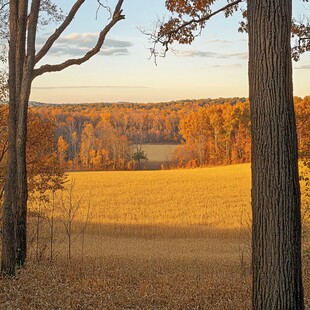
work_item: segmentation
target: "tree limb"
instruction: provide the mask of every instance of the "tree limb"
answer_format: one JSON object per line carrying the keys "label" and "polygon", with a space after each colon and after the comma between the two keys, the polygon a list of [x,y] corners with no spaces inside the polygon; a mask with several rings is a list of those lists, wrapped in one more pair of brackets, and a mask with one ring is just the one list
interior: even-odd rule
{"label": "tree limb", "polygon": [[108,11],[110,16],[109,18],[113,17],[112,16],[112,13],[110,7],[106,5],[102,4],[100,0],[97,0],[98,6],[96,13],[96,20],[98,17],[98,13],[101,7]]}
{"label": "tree limb", "polygon": [[63,22],[47,40],[35,57],[35,63],[38,63],[48,52],[55,42],[72,21],[75,16],[77,12],[85,1],[86,0],[77,0],[66,17]]}
{"label": "tree limb", "polygon": [[[23,62],[23,79],[21,83],[22,87],[20,93],[20,108],[18,111],[20,119],[24,118],[28,108],[28,99],[25,101],[22,99],[29,98],[31,86],[32,78],[32,72],[35,65],[35,45],[39,15],[40,10],[41,0],[31,0],[31,6],[30,13],[28,17],[27,26],[27,48],[26,57]],[[19,122],[18,126],[25,126],[27,121],[23,122]],[[22,132],[26,129],[23,128],[19,130]]]}
{"label": "tree limb", "polygon": [[38,18],[39,18],[40,6],[41,0],[32,0],[30,15],[28,21],[28,26],[27,45],[27,56],[30,57],[34,58],[35,54],[35,43],[37,30]]}
{"label": "tree limb", "polygon": [[[125,18],[122,12],[121,6],[124,0],[119,0],[114,11],[112,20],[108,23],[100,33],[96,44],[93,48],[86,53],[83,57],[74,59],[70,59],[62,63],[54,65],[44,65],[34,70],[33,75],[33,79],[47,72],[57,72],[61,71],[66,68],[73,65],[79,65],[85,62],[98,53],[103,45],[107,34],[116,23]],[[84,0],[79,0],[82,1]]]}
{"label": "tree limb", "polygon": [[119,0],[117,4],[116,5],[113,15],[113,20],[116,16],[117,18],[117,15],[121,14],[122,12],[121,8],[123,3],[123,0]]}
{"label": "tree limb", "polygon": [[169,33],[165,33],[164,36],[168,38],[165,40],[161,40],[161,36],[158,37],[156,43],[161,43],[166,49],[167,52],[168,50],[168,46],[171,42],[172,36],[188,26],[194,24],[201,24],[205,22],[211,18],[212,17],[220,13],[229,9],[234,6],[235,6],[244,1],[245,0],[236,0],[236,1],[229,3],[221,8],[209,14],[208,14],[196,19],[194,18],[190,20],[185,22],[179,26],[175,29],[172,29]]}
{"label": "tree limb", "polygon": [[[217,10],[213,12],[208,9],[208,13],[204,12],[200,17],[198,14],[194,14],[195,17],[187,21],[182,18],[182,15],[190,15],[186,13],[179,13],[178,18],[172,18],[167,22],[158,22],[155,27],[155,31],[147,32],[140,30],[141,32],[149,37],[149,42],[153,45],[149,48],[150,50],[150,58],[154,57],[154,61],[157,66],[157,56],[164,57],[170,48],[170,46],[174,41],[178,41],[181,44],[190,44],[201,32],[204,27],[205,22],[214,16],[222,12],[225,12],[225,16],[228,17],[240,3],[246,0],[236,0],[231,2]],[[159,43],[164,47],[164,52],[158,52],[156,48]],[[198,34],[194,34],[198,27],[200,25],[200,30]]]}
{"label": "tree limb", "polygon": [[9,1],[5,3],[2,3],[1,1],[0,10],[1,11],[8,5],[9,5],[10,2]]}

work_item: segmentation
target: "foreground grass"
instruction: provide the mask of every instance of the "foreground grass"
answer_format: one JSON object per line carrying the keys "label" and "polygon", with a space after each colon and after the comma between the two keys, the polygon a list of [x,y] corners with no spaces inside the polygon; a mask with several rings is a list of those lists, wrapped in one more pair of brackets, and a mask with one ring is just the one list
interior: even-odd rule
{"label": "foreground grass", "polygon": [[171,260],[161,259],[157,260],[137,259],[118,257],[103,257],[99,259],[87,260],[83,262],[73,259],[70,264],[55,264],[47,268],[42,264],[28,266],[27,270],[21,272],[18,280],[8,281],[1,285],[0,292],[0,298],[6,301],[1,304],[3,309],[250,309],[250,280],[248,275],[243,277],[236,271],[232,270],[230,265],[221,263],[211,266],[203,262],[183,259],[179,260]]}
{"label": "foreground grass", "polygon": [[[234,239],[228,238],[198,239],[192,238],[180,239],[158,238],[152,239],[117,237],[101,237],[96,238],[89,244],[83,260],[75,254],[73,259],[68,261],[64,258],[59,258],[52,264],[43,260],[36,264],[32,262],[21,272],[16,280],[5,280],[0,283],[0,303],[1,309],[212,309],[251,309],[251,277],[248,263],[243,269],[240,265],[237,244]],[[305,272],[304,282],[306,297],[309,301],[309,275]],[[305,260],[304,265],[305,271],[309,270],[310,266],[309,260]],[[78,252],[78,244],[75,251]]]}

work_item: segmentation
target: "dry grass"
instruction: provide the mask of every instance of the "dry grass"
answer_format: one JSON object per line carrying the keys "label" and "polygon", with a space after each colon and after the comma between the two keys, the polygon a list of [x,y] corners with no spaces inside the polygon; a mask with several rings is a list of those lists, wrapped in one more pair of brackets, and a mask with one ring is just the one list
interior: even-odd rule
{"label": "dry grass", "polygon": [[[210,266],[205,262],[189,260],[172,260],[160,259],[155,261],[142,258],[135,259],[119,257],[103,257],[82,262],[73,259],[69,264],[53,265],[47,268],[42,264],[32,265],[20,274],[19,279],[13,282],[7,281],[3,284],[0,290],[0,298],[5,299],[6,303],[2,303],[2,309],[117,309],[250,309],[249,298],[250,294],[249,277],[241,277],[237,270],[232,270],[230,265],[221,263],[221,269],[216,266]],[[23,281],[27,282],[27,287],[21,286]]]}
{"label": "dry grass", "polygon": [[[76,201],[83,195],[81,207],[74,222],[73,231],[72,260],[67,260],[67,245],[65,232],[61,221],[56,220],[55,260],[51,264],[48,259],[49,255],[48,241],[49,233],[47,221],[42,219],[40,228],[40,248],[43,254],[42,259],[37,263],[35,240],[30,246],[28,264],[25,270],[21,270],[15,280],[5,280],[0,283],[0,309],[7,309],[220,309],[251,309],[250,246],[249,224],[250,204],[250,165],[237,165],[232,166],[190,170],[134,172],[113,172],[73,173],[69,176],[75,179],[74,197]],[[305,257],[304,263],[305,277],[305,292],[309,295],[310,283],[310,259]],[[84,234],[80,235],[84,224],[89,194],[91,203],[91,219]],[[31,227],[35,230],[35,220],[31,219]],[[60,205],[60,196],[56,207]]]}
{"label": "dry grass", "polygon": [[[160,240],[121,238],[100,238],[96,237],[88,247],[88,254],[83,260],[75,258],[70,261],[59,259],[52,265],[43,261],[37,264],[30,263],[25,270],[20,271],[19,278],[13,281],[7,280],[0,284],[0,300],[1,309],[233,309],[250,309],[251,279],[248,267],[241,272],[238,260],[238,251],[235,241],[228,239],[215,239],[211,240],[187,239]],[[309,277],[306,277],[305,288],[308,295]],[[304,270],[309,270],[310,265],[307,259]]]}
{"label": "dry grass", "polygon": [[165,162],[170,161],[172,157],[172,153],[174,152],[178,145],[172,144],[161,144],[163,145],[157,144],[144,144],[146,145],[142,145],[142,149],[146,154],[149,161],[154,162],[152,161],[159,162]]}
{"label": "dry grass", "polygon": [[230,166],[189,170],[118,172],[93,172],[71,173],[70,177],[76,179],[75,192],[84,194],[85,200],[90,194],[91,200],[91,211],[93,221],[102,224],[127,224],[176,226],[180,227],[199,226],[224,229],[239,229],[241,221],[240,217],[243,212],[244,219],[249,218],[250,210],[250,166],[246,164]]}

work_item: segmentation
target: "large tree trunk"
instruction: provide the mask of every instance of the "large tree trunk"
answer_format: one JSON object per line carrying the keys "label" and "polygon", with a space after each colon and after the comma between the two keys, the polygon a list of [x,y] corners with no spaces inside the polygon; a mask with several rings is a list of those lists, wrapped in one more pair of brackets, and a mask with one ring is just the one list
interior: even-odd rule
{"label": "large tree trunk", "polygon": [[293,101],[291,52],[290,41],[292,0],[248,0],[249,44],[249,79],[251,110],[252,142],[252,176],[253,252],[253,309],[262,309],[297,310],[304,309],[301,264],[301,230],[300,207],[300,193],[298,175],[297,139]]}

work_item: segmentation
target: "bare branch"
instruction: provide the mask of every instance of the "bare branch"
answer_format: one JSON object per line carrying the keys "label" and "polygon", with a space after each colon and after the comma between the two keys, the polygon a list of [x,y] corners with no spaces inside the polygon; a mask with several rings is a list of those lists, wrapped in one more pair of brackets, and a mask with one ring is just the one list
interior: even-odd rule
{"label": "bare branch", "polygon": [[212,17],[235,6],[242,2],[244,0],[236,0],[236,1],[229,3],[225,6],[209,14],[203,16],[197,19],[194,18],[184,23],[175,29],[171,30],[171,32],[167,34],[168,38],[168,39],[164,41],[161,42],[159,37],[159,41],[158,42],[163,44],[167,49],[173,35],[177,33],[181,30],[192,24],[202,24],[207,21]]}
{"label": "bare branch", "polygon": [[7,6],[8,6],[10,2],[9,1],[7,2],[2,3],[1,1],[0,7],[0,11],[1,11]]}
{"label": "bare branch", "polygon": [[[145,34],[148,35],[150,39],[149,41],[153,43],[153,45],[150,49],[151,53],[151,57],[154,56],[156,64],[156,56],[165,57],[170,45],[175,41],[179,41],[179,43],[189,43],[196,37],[200,35],[206,21],[210,19],[214,16],[222,12],[225,12],[226,17],[232,14],[235,8],[242,2],[245,0],[236,0],[231,2],[217,10],[213,12],[206,13],[199,17],[195,17],[187,21],[177,19],[175,20],[171,19],[170,21],[178,21],[173,25],[177,27],[162,31],[162,29],[165,23],[157,24],[156,26],[157,30],[153,33],[148,33],[141,31]],[[186,32],[187,39],[183,42],[180,38],[179,40],[175,38],[182,31]],[[164,51],[160,54],[156,49],[158,43],[164,47]],[[195,35],[191,33],[197,28],[195,27],[200,26],[200,31]],[[183,22],[180,25],[179,22]]]}
{"label": "bare branch", "polygon": [[[74,59],[70,59],[62,63],[54,65],[44,65],[34,70],[33,75],[33,79],[36,77],[41,75],[47,72],[56,72],[61,71],[66,68],[73,65],[79,65],[85,62],[98,53],[103,45],[107,34],[116,23],[125,18],[122,14],[121,4],[123,3],[123,0],[119,0],[116,8],[119,8],[117,12],[115,10],[114,12],[112,20],[108,23],[100,33],[96,44],[93,48],[86,53],[83,57]],[[86,0],[79,0],[84,1]]]}
{"label": "bare branch", "polygon": [[41,49],[37,54],[35,58],[35,63],[38,63],[48,52],[55,42],[60,36],[72,21],[75,16],[77,12],[85,1],[86,0],[77,0],[64,20],[60,27],[56,29],[54,33],[48,38],[46,42]]}
{"label": "bare branch", "polygon": [[96,20],[98,17],[98,13],[101,7],[108,11],[110,15],[109,19],[111,19],[112,15],[112,13],[110,7],[106,5],[102,4],[103,3],[99,0],[97,0],[98,6],[96,13]]}
{"label": "bare branch", "polygon": [[122,9],[121,8],[123,4],[123,0],[119,0],[116,6],[113,14],[113,18],[117,17],[116,16],[121,14],[122,13]]}

